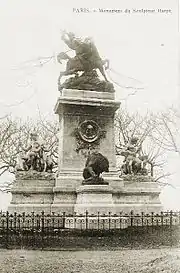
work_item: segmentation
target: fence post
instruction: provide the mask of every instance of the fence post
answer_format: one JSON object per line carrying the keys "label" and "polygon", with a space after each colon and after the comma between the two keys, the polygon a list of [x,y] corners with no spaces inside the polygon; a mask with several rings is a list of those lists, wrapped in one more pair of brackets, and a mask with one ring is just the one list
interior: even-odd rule
{"label": "fence post", "polygon": [[108,216],[109,222],[108,220],[109,223],[109,231],[111,228],[111,213],[110,211]]}
{"label": "fence post", "polygon": [[51,217],[51,221],[52,219],[51,223],[52,223],[51,229],[53,232],[54,235],[55,223],[55,212],[52,212]]}
{"label": "fence post", "polygon": [[22,224],[19,231],[20,240],[20,244],[21,250],[23,248],[24,244],[25,240],[26,242],[25,237],[25,221],[26,223],[25,218],[25,213],[24,211],[21,215],[22,219]]}
{"label": "fence post", "polygon": [[9,213],[7,210],[6,215],[6,248],[8,248],[9,244]]}
{"label": "fence post", "polygon": [[41,228],[40,226],[41,232],[41,249],[45,248],[44,247],[44,211],[42,211],[41,214]]}
{"label": "fence post", "polygon": [[85,216],[85,228],[87,231],[88,227],[88,211],[86,209]]}
{"label": "fence post", "polygon": [[170,226],[172,229],[172,223],[173,211],[171,209],[170,214]]}
{"label": "fence post", "polygon": [[161,226],[163,226],[164,215],[162,211],[161,212]]}
{"label": "fence post", "polygon": [[76,229],[76,220],[77,222],[76,216],[76,212],[74,212],[73,216],[74,220],[73,218],[74,222],[74,229]]}
{"label": "fence post", "polygon": [[66,214],[67,213],[63,212],[62,221],[62,228],[64,229],[65,228],[65,224]]}
{"label": "fence post", "polygon": [[171,209],[170,214],[170,233],[171,247],[173,244],[173,212]]}
{"label": "fence post", "polygon": [[142,210],[141,215],[141,225],[143,228],[144,224],[144,212]]}
{"label": "fence post", "polygon": [[129,233],[130,231],[129,235],[130,243],[131,250],[133,247],[133,237],[132,239],[133,235],[132,237],[133,229],[132,228],[133,226],[133,222],[134,214],[133,210],[131,211],[130,212],[130,228]]}
{"label": "fence post", "polygon": [[133,209],[130,213],[130,226],[132,227],[133,226],[133,222],[134,214]]}
{"label": "fence post", "polygon": [[99,211],[97,217],[99,218],[97,219],[98,229],[99,231],[99,222],[100,218],[99,220],[100,216],[100,212]]}
{"label": "fence post", "polygon": [[17,214],[18,213],[14,212],[14,226],[13,224],[14,228],[14,229],[16,233],[16,224],[17,218]]}
{"label": "fence post", "polygon": [[154,212],[151,212],[151,223],[153,229],[154,223]]}

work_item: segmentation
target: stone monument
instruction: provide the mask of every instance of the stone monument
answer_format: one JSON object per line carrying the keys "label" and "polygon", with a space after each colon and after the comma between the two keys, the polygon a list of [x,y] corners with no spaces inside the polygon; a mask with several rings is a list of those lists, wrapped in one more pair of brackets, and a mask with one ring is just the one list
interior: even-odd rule
{"label": "stone monument", "polygon": [[[90,37],[83,40],[78,38],[72,33],[62,32],[62,39],[70,49],[75,51],[76,56],[72,58],[62,51],[58,56],[59,63],[66,59],[66,70],[60,73],[58,84],[60,95],[55,106],[55,112],[59,118],[59,146],[58,169],[56,177],[51,172],[50,163],[43,156],[37,157],[36,151],[31,157],[28,153],[24,159],[25,162],[23,171],[17,170],[16,181],[12,190],[13,197],[10,207],[10,211],[33,211],[38,212],[43,210],[47,213],[51,212],[60,213],[65,212],[71,214],[75,212],[78,214],[83,214],[87,211],[91,214],[99,214],[117,213],[121,212],[128,213],[132,210],[137,213],[142,212],[159,212],[162,208],[159,198],[160,190],[158,186],[148,174],[146,170],[146,157],[138,156],[137,139],[132,139],[122,153],[125,159],[122,168],[122,176],[119,176],[116,166],[116,160],[114,130],[114,116],[116,111],[120,106],[120,102],[115,100],[115,92],[113,84],[108,81],[105,71],[109,64],[109,60],[102,60],[95,45]],[[71,76],[63,82],[62,81],[63,76]],[[99,71],[103,80],[97,75],[97,70]]]}

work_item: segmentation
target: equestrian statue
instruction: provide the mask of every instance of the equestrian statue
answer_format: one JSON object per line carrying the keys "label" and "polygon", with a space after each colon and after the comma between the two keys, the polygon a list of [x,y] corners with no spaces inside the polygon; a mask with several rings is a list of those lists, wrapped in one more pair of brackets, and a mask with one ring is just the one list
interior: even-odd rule
{"label": "equestrian statue", "polygon": [[[90,37],[83,39],[77,38],[74,33],[70,32],[63,31],[61,38],[70,49],[71,50],[75,51],[75,57],[70,57],[66,52],[62,52],[58,54],[57,59],[60,64],[61,64],[63,60],[67,60],[66,66],[66,70],[60,73],[58,85],[60,91],[64,85],[61,84],[61,78],[64,76],[76,75],[74,79],[73,77],[73,81],[84,82],[87,77],[90,83],[89,77],[93,77],[97,78],[96,70],[98,69],[104,79],[106,86],[112,89],[112,84],[110,84],[107,78],[105,70],[109,68],[109,59],[102,60],[96,47],[94,43]],[[78,72],[82,72],[83,73],[80,77]],[[69,83],[69,81],[66,82]],[[71,80],[72,82],[72,77]]]}

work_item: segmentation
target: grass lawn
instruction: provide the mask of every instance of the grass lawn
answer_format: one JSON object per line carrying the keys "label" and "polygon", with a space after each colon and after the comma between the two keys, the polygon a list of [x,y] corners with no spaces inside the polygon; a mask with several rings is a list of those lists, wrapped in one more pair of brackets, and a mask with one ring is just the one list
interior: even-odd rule
{"label": "grass lawn", "polygon": [[166,273],[180,273],[180,249],[159,249],[137,250],[100,251],[51,251],[29,250],[10,250],[0,249],[0,273],[27,273],[31,272],[36,273],[79,273],[77,272],[86,273],[108,273],[113,272],[122,273],[157,273],[161,272]]}

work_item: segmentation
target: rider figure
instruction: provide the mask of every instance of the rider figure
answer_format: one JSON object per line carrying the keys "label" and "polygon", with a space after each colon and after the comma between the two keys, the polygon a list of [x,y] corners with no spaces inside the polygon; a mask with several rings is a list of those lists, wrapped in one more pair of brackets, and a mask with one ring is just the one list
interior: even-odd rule
{"label": "rider figure", "polygon": [[88,71],[93,69],[95,64],[98,60],[101,61],[102,61],[99,54],[97,49],[93,42],[92,42],[91,38],[87,38],[83,41],[80,39],[75,37],[75,34],[71,32],[67,33],[68,32],[63,31],[61,38],[66,44],[70,49],[75,50],[76,56],[72,59],[78,59],[82,64],[84,68],[84,70]]}
{"label": "rider figure", "polygon": [[83,41],[75,37],[74,33],[70,32],[69,33],[63,32],[61,39],[62,37],[62,39],[67,45],[70,49],[75,50],[76,54],[76,57],[75,55],[74,59],[78,58],[85,68],[88,70],[89,64],[89,57],[91,53],[90,49],[87,43],[81,42]]}

